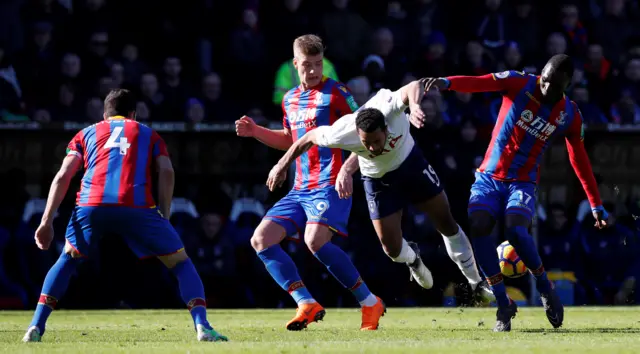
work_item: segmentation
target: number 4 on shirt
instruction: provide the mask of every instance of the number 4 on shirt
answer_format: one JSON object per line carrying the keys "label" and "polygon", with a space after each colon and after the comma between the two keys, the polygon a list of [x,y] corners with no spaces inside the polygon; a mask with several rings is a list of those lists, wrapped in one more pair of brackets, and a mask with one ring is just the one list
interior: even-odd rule
{"label": "number 4 on shirt", "polygon": [[123,127],[114,127],[114,128],[109,138],[104,146],[104,149],[119,148],[120,150],[120,155],[126,155],[127,151],[131,145],[128,141],[126,137],[122,136],[121,135],[123,131]]}

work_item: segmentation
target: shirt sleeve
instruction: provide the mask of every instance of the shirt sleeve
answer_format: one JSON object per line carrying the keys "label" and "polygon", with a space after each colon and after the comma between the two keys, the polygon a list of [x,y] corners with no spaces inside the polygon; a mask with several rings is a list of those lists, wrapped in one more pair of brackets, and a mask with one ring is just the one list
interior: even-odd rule
{"label": "shirt sleeve", "polygon": [[523,72],[511,70],[512,71],[507,71],[479,76],[451,76],[446,78],[450,83],[449,90],[469,93],[482,92],[507,91],[508,92],[520,90],[527,81],[533,76]]}
{"label": "shirt sleeve", "polygon": [[164,141],[156,131],[153,131],[152,136],[152,155],[154,159],[158,157],[159,156],[169,156],[169,155],[166,144]]}
{"label": "shirt sleeve", "polygon": [[380,89],[371,99],[364,104],[361,108],[374,108],[379,110],[383,113],[385,117],[392,117],[394,114],[402,112],[408,107],[402,100],[400,91],[391,91],[387,89]]}
{"label": "shirt sleeve", "polygon": [[357,104],[351,93],[345,85],[339,82],[335,87],[333,91],[333,97],[331,102],[335,104],[334,108],[338,111],[338,116],[341,116],[355,112],[358,108]]}
{"label": "shirt sleeve", "polygon": [[71,155],[76,156],[82,159],[84,158],[84,134],[82,130],[74,136],[67,146],[66,151],[67,156]]}
{"label": "shirt sleeve", "polygon": [[588,155],[584,146],[584,127],[581,113],[576,104],[572,102],[575,116],[567,132],[566,139],[566,145],[571,165],[574,170],[584,189],[590,204],[592,208],[602,205],[597,183],[593,174],[592,167]]}
{"label": "shirt sleeve", "polygon": [[285,97],[283,97],[281,104],[283,115],[283,128],[288,131],[290,131],[291,130],[287,115],[287,113],[285,107],[285,102],[286,94]]}
{"label": "shirt sleeve", "polygon": [[314,129],[315,134],[317,134],[316,140],[316,144],[321,147],[338,148],[348,150],[359,142],[356,130],[355,121],[355,117],[354,113],[349,115],[345,116],[338,120],[332,126],[321,126]]}

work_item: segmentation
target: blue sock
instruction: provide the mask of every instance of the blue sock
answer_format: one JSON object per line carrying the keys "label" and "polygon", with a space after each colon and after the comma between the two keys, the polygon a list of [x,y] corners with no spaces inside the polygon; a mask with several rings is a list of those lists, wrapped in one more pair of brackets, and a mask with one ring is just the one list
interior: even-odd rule
{"label": "blue sock", "polygon": [[184,301],[193,319],[195,325],[199,324],[205,326],[205,328],[211,329],[211,327],[207,320],[206,311],[206,302],[203,284],[199,275],[190,258],[184,261],[179,263],[174,267],[170,269],[177,279],[182,300]]}
{"label": "blue sock", "polygon": [[536,287],[539,292],[547,294],[551,291],[551,286],[544,268],[536,246],[532,236],[528,232],[527,228],[520,226],[507,228],[506,233],[506,238],[514,247],[517,253],[534,276],[536,279]]}
{"label": "blue sock", "polygon": [[52,311],[56,306],[59,299],[63,296],[67,289],[71,278],[75,271],[80,260],[72,258],[69,254],[63,252],[59,258],[46,275],[39,300],[30,326],[37,326],[40,330],[40,335],[44,334],[47,320]]}
{"label": "blue sock", "polygon": [[499,307],[504,307],[508,306],[510,301],[507,295],[497,256],[495,243],[492,237],[488,236],[481,236],[479,237],[473,237],[472,240],[475,251],[476,260],[492,289]]}
{"label": "blue sock", "polygon": [[275,281],[285,290],[289,293],[298,304],[303,303],[310,303],[315,301],[302,281],[295,264],[289,255],[278,244],[267,248],[257,253],[258,257],[263,261],[267,270]]}
{"label": "blue sock", "polygon": [[325,265],[328,270],[343,286],[351,291],[358,302],[362,305],[365,300],[372,295],[366,284],[364,283],[357,270],[346,253],[342,249],[330,242],[328,242],[313,255]]}

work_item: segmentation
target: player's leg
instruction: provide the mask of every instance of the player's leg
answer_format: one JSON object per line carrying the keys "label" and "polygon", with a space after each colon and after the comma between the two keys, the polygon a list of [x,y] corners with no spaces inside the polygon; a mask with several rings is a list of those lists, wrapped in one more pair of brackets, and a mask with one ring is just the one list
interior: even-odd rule
{"label": "player's leg", "polygon": [[267,270],[280,287],[291,295],[298,307],[296,314],[286,325],[287,330],[302,330],[311,322],[323,320],[325,313],[324,308],[314,299],[301,279],[297,267],[291,258],[280,246],[280,242],[286,237],[293,237],[297,240],[305,236],[300,226],[306,224],[306,215],[298,200],[297,192],[293,191],[275,204],[267,213],[262,221],[256,229],[251,239],[251,243],[258,256],[263,262]]}
{"label": "player's leg", "polygon": [[306,245],[318,260],[326,266],[328,270],[345,288],[349,289],[362,307],[363,318],[361,330],[377,330],[379,321],[385,310],[383,302],[372,294],[348,256],[342,249],[331,242],[332,237],[336,233],[343,236],[347,235],[347,225],[352,202],[351,198],[347,199],[340,199],[333,187],[329,187],[307,193],[301,203],[307,215],[307,223],[304,236]]}
{"label": "player's leg", "polygon": [[534,214],[536,199],[536,190],[534,185],[530,183],[511,183],[509,187],[510,195],[507,205],[505,222],[506,226],[505,235],[508,241],[513,245],[521,259],[536,279],[536,287],[540,294],[548,319],[554,328],[558,328],[562,325],[564,312],[563,307],[548,278],[534,240],[528,231]]}
{"label": "player's leg", "polygon": [[295,192],[291,192],[275,204],[267,213],[255,231],[251,239],[251,244],[258,256],[263,262],[267,270],[275,281],[286,291],[291,295],[298,305],[306,303],[312,303],[316,302],[302,281],[295,264],[291,258],[282,248],[279,244],[287,237],[293,237],[296,241],[305,236],[302,228],[306,221],[305,213],[302,207],[298,202]]}
{"label": "player's leg", "polygon": [[[487,282],[482,280],[477,266],[473,248],[469,239],[463,230],[456,222],[451,212],[447,196],[444,190],[440,190],[439,194],[427,198],[420,202],[414,204],[421,211],[429,215],[436,229],[442,235],[446,250],[451,260],[455,262],[469,283],[464,289],[472,288],[468,291],[469,295],[466,299],[466,305],[471,305],[475,302],[490,302],[495,301],[495,297],[492,292]],[[424,188],[421,190],[429,190]]]}
{"label": "player's leg", "polygon": [[26,342],[40,341],[41,337],[45,333],[47,319],[56,306],[59,300],[64,294],[69,286],[70,280],[82,258],[89,254],[92,238],[96,236],[92,222],[92,214],[96,208],[88,207],[76,207],[72,213],[66,232],[66,242],[65,247],[59,258],[46,275],[35,312],[28,330],[23,339]]}
{"label": "player's leg", "polygon": [[404,239],[401,227],[402,210],[407,203],[398,184],[404,182],[400,180],[393,181],[397,178],[394,171],[387,174],[380,179],[371,178],[366,176],[362,176],[370,216],[375,230],[385,252],[394,262],[406,264],[409,268],[413,279],[421,286],[426,289],[430,289],[433,285],[432,274],[422,261],[420,255],[420,251],[416,243],[408,242]]}
{"label": "player's leg", "polygon": [[157,210],[151,209],[123,208],[113,208],[112,216],[118,221],[117,226],[113,227],[110,231],[123,235],[131,250],[140,258],[157,257],[172,273],[177,278],[180,294],[192,317],[199,341],[225,341],[228,339],[221,335],[212,328],[207,319],[205,294],[203,284],[193,263],[186,253],[180,237],[168,220],[161,216]]}
{"label": "player's leg", "polygon": [[476,258],[484,275],[492,289],[498,305],[497,322],[494,331],[511,331],[511,319],[516,316],[517,308],[515,303],[511,302],[507,294],[496,251],[496,240],[491,236],[496,223],[496,217],[502,208],[503,202],[501,185],[489,177],[481,173],[476,173],[476,181],[472,186],[468,209],[470,225],[470,235],[475,251]]}

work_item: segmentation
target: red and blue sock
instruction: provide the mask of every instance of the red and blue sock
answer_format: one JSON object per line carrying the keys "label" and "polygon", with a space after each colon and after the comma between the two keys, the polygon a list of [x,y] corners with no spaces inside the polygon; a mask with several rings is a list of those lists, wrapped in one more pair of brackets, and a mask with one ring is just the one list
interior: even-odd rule
{"label": "red and blue sock", "polygon": [[40,331],[40,335],[44,334],[47,320],[49,316],[57,305],[58,301],[64,294],[69,286],[70,280],[75,271],[80,260],[72,257],[68,254],[63,252],[57,261],[52,267],[47,274],[44,281],[40,297],[30,326],[37,326]]}
{"label": "red and blue sock", "polygon": [[506,307],[509,305],[510,301],[506,292],[506,288],[503,281],[503,277],[500,268],[494,239],[490,236],[477,236],[472,238],[476,260],[492,289],[499,307]]}
{"label": "red and blue sock", "polygon": [[373,306],[377,300],[362,279],[359,273],[351,261],[349,257],[342,249],[330,242],[328,242],[318,250],[314,255],[320,262],[324,264],[329,272],[346,288],[350,290],[358,302],[364,306]]}
{"label": "red and blue sock", "polygon": [[316,301],[311,295],[307,288],[302,281],[295,264],[289,255],[282,249],[280,245],[274,245],[256,253],[263,262],[267,270],[275,281],[285,290],[289,293],[298,304],[303,303],[311,303]]}
{"label": "red and blue sock", "polygon": [[182,299],[186,305],[193,319],[195,325],[199,324],[204,326],[208,329],[212,329],[207,319],[204,287],[200,277],[190,258],[184,261],[179,263],[170,270],[174,274],[178,281],[180,294]]}

